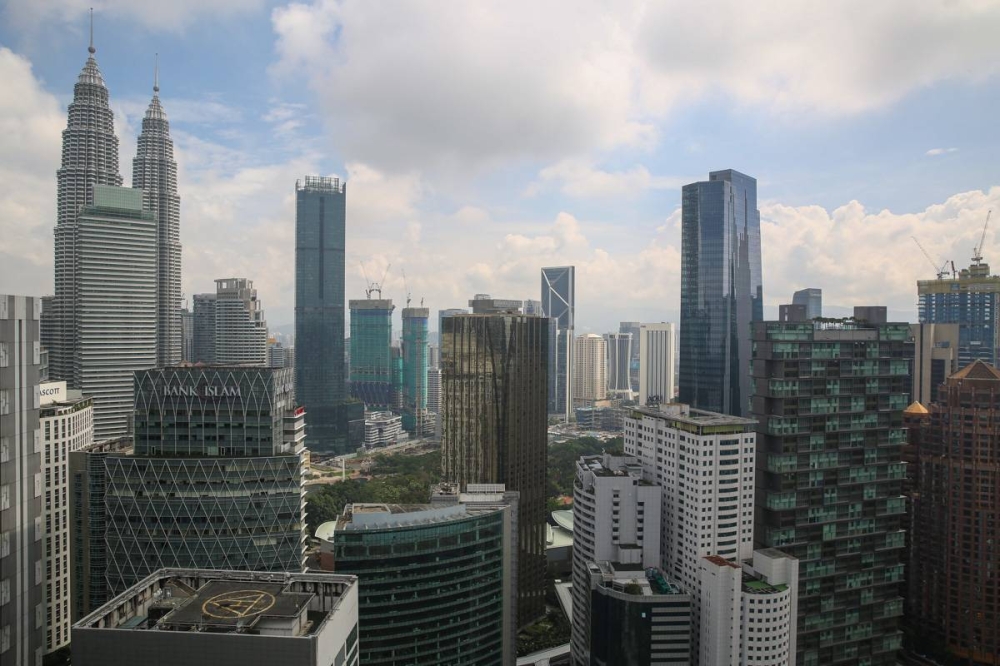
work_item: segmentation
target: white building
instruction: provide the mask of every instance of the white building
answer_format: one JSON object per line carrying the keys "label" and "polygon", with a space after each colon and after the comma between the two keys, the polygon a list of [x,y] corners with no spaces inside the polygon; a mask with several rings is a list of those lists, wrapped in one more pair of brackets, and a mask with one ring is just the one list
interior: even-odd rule
{"label": "white building", "polygon": [[408,439],[408,434],[404,432],[402,425],[402,417],[390,411],[372,411],[365,414],[365,435],[364,446],[368,448],[382,447]]}
{"label": "white building", "polygon": [[575,340],[574,361],[575,366],[572,381],[572,394],[574,405],[581,403],[587,403],[598,400],[604,400],[607,396],[606,357],[607,343],[602,336],[594,334],[579,335]]}
{"label": "white building", "polygon": [[650,323],[639,325],[639,405],[647,405],[651,397],[656,402],[674,402],[675,388],[676,354],[675,355],[676,332],[675,325],[671,323]]}
{"label": "white building", "polygon": [[46,655],[70,644],[72,573],[73,564],[70,560],[70,529],[68,467],[69,454],[93,444],[93,402],[76,391],[67,391],[66,382],[40,383],[40,420],[43,450],[42,467],[44,483],[43,521],[44,527],[44,566],[47,573],[45,594],[46,606]]}
{"label": "white building", "polygon": [[606,372],[608,393],[614,396],[631,399],[633,395],[631,388],[631,363],[633,342],[631,333],[608,333],[603,336],[606,342]]}
{"label": "white building", "polygon": [[215,353],[214,362],[221,365],[241,365],[246,364],[268,366],[267,344],[267,327],[261,302],[251,280],[244,278],[216,279],[215,328]]}

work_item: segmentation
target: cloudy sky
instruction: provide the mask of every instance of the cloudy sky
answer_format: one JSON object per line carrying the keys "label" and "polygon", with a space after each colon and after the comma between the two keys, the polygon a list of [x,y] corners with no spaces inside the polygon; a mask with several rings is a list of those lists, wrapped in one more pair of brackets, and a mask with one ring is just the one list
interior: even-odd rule
{"label": "cloudy sky", "polygon": [[362,264],[373,279],[391,264],[384,290],[400,304],[405,297],[403,270],[414,299],[434,309],[461,306],[477,291],[505,298],[538,298],[540,266],[576,264],[578,329],[596,332],[617,329],[618,320],[678,320],[680,186],[730,167],[757,177],[762,218],[765,313],[770,315],[800,287],[821,287],[831,315],[856,303],[886,304],[895,316],[915,320],[916,282],[935,273],[910,236],[917,236],[935,260],[967,265],[990,208],[997,212],[983,254],[1000,266],[1000,3],[989,0],[846,0],[832,3],[720,0],[710,3],[663,1],[482,2],[322,0],[289,3],[240,0],[6,0],[0,12],[0,293],[50,294],[56,179],[66,106],[87,53],[87,6],[95,7],[97,58],[111,93],[126,183],[130,182],[137,130],[151,93],[154,53],[160,53],[161,99],[171,121],[179,165],[185,295],[213,290],[216,277],[245,276],[255,280],[272,326],[292,323],[294,180],[306,174],[336,175],[348,180],[347,297],[363,297]]}

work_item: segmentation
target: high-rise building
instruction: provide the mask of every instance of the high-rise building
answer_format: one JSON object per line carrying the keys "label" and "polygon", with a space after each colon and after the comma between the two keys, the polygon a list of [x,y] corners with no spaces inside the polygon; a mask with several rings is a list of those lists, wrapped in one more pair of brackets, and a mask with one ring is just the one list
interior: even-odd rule
{"label": "high-rise building", "polygon": [[194,313],[185,307],[180,310],[181,338],[181,362],[194,362]]}
{"label": "high-rise building", "polygon": [[963,367],[975,360],[982,360],[997,367],[1000,361],[1000,276],[991,275],[990,266],[977,255],[969,267],[951,276],[917,282],[919,302],[919,323],[959,324],[958,367]]}
{"label": "high-rise building", "polygon": [[358,577],[361,663],[376,665],[513,665],[515,661],[513,578],[516,534],[510,507],[495,506],[480,508],[460,503],[441,506],[420,505],[348,504],[331,535],[335,571]]}
{"label": "high-rise building", "polygon": [[633,339],[630,333],[608,333],[604,335],[607,356],[606,361],[607,390],[613,396],[630,398],[632,394],[631,387],[631,363]]}
{"label": "high-rise building", "polygon": [[347,397],[346,383],[344,306],[345,290],[346,184],[338,179],[307,176],[296,184],[296,257],[295,346],[298,351],[295,368],[296,398],[307,411],[307,432],[311,449],[325,452],[346,453],[350,445],[347,434],[345,401]]}
{"label": "high-rise building", "polygon": [[544,311],[540,300],[527,299],[523,301],[523,307],[522,312],[527,315],[544,316]]}
{"label": "high-rise building", "polygon": [[123,436],[128,433],[132,403],[132,373],[156,366],[156,297],[157,292],[156,225],[153,214],[144,207],[142,190],[104,185],[93,185],[93,204],[82,209],[73,226],[75,305],[72,310],[75,329],[62,339],[73,339],[69,386],[94,399],[94,439],[99,440]]}
{"label": "high-rise building", "polygon": [[195,366],[149,370],[135,374],[135,430],[133,455],[106,455],[106,506],[107,582],[112,593],[120,593],[161,567],[199,567],[267,571],[301,571],[305,536],[303,476],[305,412],[294,401],[293,369],[238,366]]}
{"label": "high-rise building", "polygon": [[424,433],[427,405],[428,347],[428,328],[429,308],[407,308],[402,309],[402,336],[401,347],[403,372],[402,387],[403,427],[421,437]]}
{"label": "high-rise building", "polygon": [[676,358],[675,351],[676,329],[673,323],[640,324],[639,339],[639,405],[674,402],[676,396],[675,387]]}
{"label": "high-rise building", "polygon": [[153,96],[145,114],[137,141],[137,151],[132,170],[132,187],[143,191],[146,208],[153,213],[156,224],[157,288],[156,311],[157,330],[156,337],[157,356],[155,364],[159,367],[178,364],[182,359],[181,285],[180,199],[177,193],[177,165],[173,155],[173,143],[170,136],[168,120],[159,100],[158,68],[154,77]]}
{"label": "high-rise building", "polygon": [[710,172],[709,180],[686,185],[682,191],[682,245],[679,400],[695,408],[739,416],[749,414],[750,388],[750,323],[763,320],[760,230],[760,216],[757,206],[756,179],[733,170]]}
{"label": "high-rise building", "polygon": [[909,405],[913,348],[909,324],[846,319],[842,322],[754,322],[753,413],[757,421],[757,543],[762,546],[779,548],[802,562],[799,574],[798,665],[849,663],[894,664],[901,641],[899,618],[902,612],[903,553],[906,527],[903,485],[907,474],[901,451],[906,439],[902,411]]}
{"label": "high-rise building", "polygon": [[192,358],[194,362],[211,364],[215,362],[215,341],[216,293],[206,293],[193,295],[193,309]]}
{"label": "high-rise building", "polygon": [[457,308],[451,308],[447,309],[438,310],[438,317],[439,325],[437,330],[438,334],[439,348],[440,346],[440,341],[443,334],[443,320],[447,317],[458,314],[465,314],[469,313],[469,309]]}
{"label": "high-rise building", "polygon": [[822,317],[822,290],[818,288],[806,288],[793,293],[792,304],[805,306],[805,317],[810,320],[815,318]]}
{"label": "high-rise building", "polygon": [[473,299],[469,299],[468,304],[474,314],[521,314],[522,301],[511,299],[500,299],[491,297],[489,294],[476,294]]}
{"label": "high-rise building", "polygon": [[352,396],[370,408],[390,408],[394,406],[395,394],[392,343],[392,316],[394,305],[390,299],[367,299],[349,300],[350,310],[350,387]]}
{"label": "high-rise building", "polygon": [[910,328],[914,342],[914,360],[912,374],[912,400],[927,405],[937,401],[939,389],[948,377],[959,370],[958,361],[960,338],[960,326],[956,324],[911,324]]}
{"label": "high-rise building", "polygon": [[298,571],[252,572],[168,568],[155,571],[73,626],[73,665],[78,666],[148,663],[160,666],[184,666],[209,662],[221,666],[262,663],[290,666],[359,666],[358,581],[352,576]]}
{"label": "high-rise building", "polygon": [[253,365],[266,366],[268,362],[267,353],[267,328],[262,303],[258,300],[256,291],[251,280],[244,278],[216,279],[215,324],[215,363],[222,365]]}
{"label": "high-rise building", "polygon": [[994,664],[1000,651],[1000,625],[997,621],[996,601],[1000,595],[1000,583],[996,571],[996,545],[1000,539],[1000,449],[1000,371],[978,359],[948,378],[939,395],[940,401],[928,405],[929,415],[921,422],[915,463],[916,481],[913,506],[907,618],[911,631],[911,651],[932,658],[935,663]]}
{"label": "high-rise building", "polygon": [[73,560],[70,555],[70,506],[74,497],[69,493],[68,472],[68,459],[71,454],[93,444],[93,419],[92,400],[75,391],[68,391],[65,381],[40,384],[40,422],[43,448],[44,508],[43,512],[46,583],[46,630],[45,653],[50,654],[67,646],[70,641]]}
{"label": "high-rise building", "polygon": [[545,552],[545,503],[547,432],[546,386],[548,351],[547,319],[521,315],[452,315],[444,319],[441,368],[442,391],[441,426],[442,478],[463,487],[471,483],[503,483],[510,490],[520,492],[518,527],[518,624],[523,626],[544,615],[546,557]]}
{"label": "high-rise building", "polygon": [[607,396],[607,342],[602,336],[595,334],[587,334],[576,337],[575,342],[574,359],[575,367],[573,373],[573,398],[576,404],[586,404],[598,400],[604,400]]}
{"label": "high-rise building", "polygon": [[629,333],[632,337],[632,356],[630,368],[630,374],[631,388],[634,394],[637,394],[639,390],[639,355],[640,353],[639,344],[640,322],[627,321],[619,323],[619,333]]}
{"label": "high-rise building", "polygon": [[547,267],[541,269],[541,298],[544,315],[551,319],[549,349],[548,409],[551,413],[562,413],[567,421],[572,420],[573,400],[573,375],[574,365],[573,357],[575,342],[575,266],[564,266],[562,267]]}
{"label": "high-rise building", "polygon": [[77,271],[76,236],[74,226],[81,209],[94,204],[95,185],[122,186],[122,178],[119,172],[118,139],[114,131],[114,118],[109,102],[109,93],[94,57],[95,50],[92,37],[88,57],[74,87],[73,99],[68,108],[67,126],[62,135],[62,159],[57,175],[57,217],[54,248],[55,288],[51,317],[46,315],[44,336],[50,353],[50,378],[72,381],[77,326],[76,309],[80,303],[75,282]]}
{"label": "high-rise building", "polygon": [[40,330],[41,299],[0,294],[0,459],[3,463],[0,484],[0,592],[4,602],[0,607],[0,656],[4,664],[40,665],[45,646],[45,581],[44,576],[42,470],[39,404]]}

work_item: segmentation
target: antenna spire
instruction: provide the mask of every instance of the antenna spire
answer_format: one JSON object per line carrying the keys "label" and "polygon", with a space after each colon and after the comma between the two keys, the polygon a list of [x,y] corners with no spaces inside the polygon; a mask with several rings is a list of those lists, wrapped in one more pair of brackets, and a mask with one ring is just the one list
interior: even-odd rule
{"label": "antenna spire", "polygon": [[92,56],[96,51],[94,46],[93,33],[93,9],[91,6],[90,11],[90,41],[88,51]]}
{"label": "antenna spire", "polygon": [[154,84],[153,89],[154,95],[158,94],[159,90],[158,81],[158,53],[155,54],[154,77]]}

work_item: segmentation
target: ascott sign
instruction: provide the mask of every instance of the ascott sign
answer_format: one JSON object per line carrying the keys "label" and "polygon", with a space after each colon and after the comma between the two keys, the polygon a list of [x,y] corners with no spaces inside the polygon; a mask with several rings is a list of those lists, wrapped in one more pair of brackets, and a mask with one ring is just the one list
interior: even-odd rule
{"label": "ascott sign", "polygon": [[164,386],[161,391],[165,397],[193,397],[207,399],[227,397],[241,397],[241,390],[239,385],[227,386],[214,386],[205,384],[198,386]]}
{"label": "ascott sign", "polygon": [[47,382],[39,384],[39,404],[42,405],[65,401],[67,393],[67,381],[60,381],[58,382]]}

